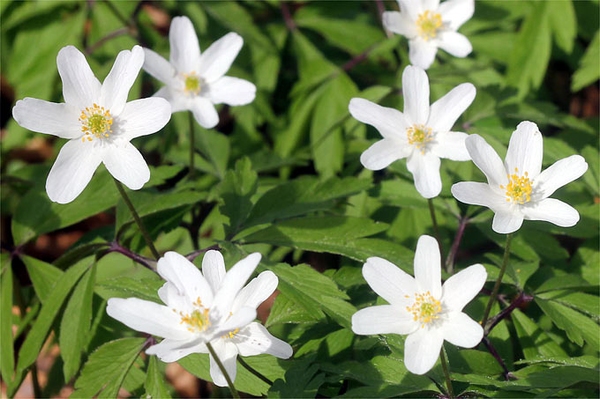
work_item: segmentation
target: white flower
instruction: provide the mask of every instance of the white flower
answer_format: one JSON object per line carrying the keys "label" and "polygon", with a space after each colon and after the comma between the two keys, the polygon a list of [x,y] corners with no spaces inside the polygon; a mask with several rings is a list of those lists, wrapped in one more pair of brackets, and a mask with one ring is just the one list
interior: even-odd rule
{"label": "white flower", "polygon": [[[236,355],[249,356],[266,353],[282,358],[290,357],[293,351],[288,344],[274,337],[261,325],[255,322],[257,307],[276,290],[278,280],[274,273],[267,271],[263,272],[246,286],[243,286],[261,260],[260,253],[254,253],[236,263],[227,273],[222,255],[216,251],[208,251],[203,258],[202,271],[184,257],[174,252],[168,252],[158,262],[158,273],[167,281],[157,292],[164,305],[136,298],[112,298],[108,300],[107,313],[132,329],[164,338],[161,342],[147,349],[146,354],[157,355],[163,362],[173,362],[192,353],[209,353],[205,343],[210,341],[233,381],[235,377]],[[217,385],[226,386],[226,381],[211,356],[211,375]]]}
{"label": "white flower", "polygon": [[487,275],[484,267],[480,264],[472,265],[449,278],[442,287],[441,280],[441,262],[438,244],[434,238],[424,235],[419,238],[414,261],[415,279],[387,260],[376,257],[369,258],[363,267],[362,273],[369,286],[390,304],[363,308],[352,316],[352,330],[357,334],[363,335],[380,334],[407,334],[404,358],[406,368],[414,374],[424,374],[433,367],[438,357],[444,340],[461,347],[472,348],[480,342],[483,336],[483,328],[462,311],[465,305],[475,297],[485,283]]}
{"label": "white flower", "polygon": [[589,166],[581,155],[573,155],[558,161],[541,173],[543,153],[543,138],[535,123],[526,121],[519,123],[510,140],[504,163],[490,145],[480,135],[471,135],[465,143],[475,165],[486,175],[488,183],[468,182],[460,182],[453,185],[451,191],[455,198],[464,203],[485,206],[495,212],[491,229],[498,233],[507,234],[520,229],[524,219],[547,221],[562,227],[573,227],[579,220],[579,213],[573,207],[559,200],[548,198],[559,188],[583,175]]}
{"label": "white flower", "polygon": [[151,50],[144,48],[146,58],[143,67],[148,73],[166,85],[157,92],[155,96],[163,97],[171,103],[173,112],[191,110],[197,122],[204,128],[211,128],[217,125],[219,117],[213,104],[244,105],[254,101],[256,89],[254,84],[245,80],[233,77],[224,76],[242,47],[243,39],[237,34],[232,32],[224,36],[215,42],[205,51],[201,54],[197,36],[190,20],[186,17],[175,17],[171,23],[169,36],[171,49],[170,62]]}
{"label": "white flower", "polygon": [[360,160],[367,169],[374,170],[383,169],[398,159],[407,158],[407,168],[413,175],[417,191],[425,198],[433,198],[440,193],[442,186],[439,170],[441,157],[459,161],[465,161],[470,159],[464,143],[467,133],[449,131],[458,118],[473,101],[476,93],[475,87],[470,82],[459,85],[430,106],[429,101],[429,84],[427,74],[420,67],[408,66],[404,71],[402,76],[404,103],[404,113],[394,109],[383,107],[364,99],[354,98],[350,101],[349,110],[353,117],[362,122],[374,126],[383,137],[383,140],[376,142],[361,155]]}
{"label": "white flower", "polygon": [[449,0],[442,3],[438,0],[398,0],[400,12],[392,11],[384,12],[382,16],[384,27],[393,32],[409,38],[409,57],[411,64],[427,70],[433,63],[438,47],[457,57],[465,57],[472,51],[472,47],[468,39],[463,35],[457,32],[461,25],[471,18],[474,12],[474,0]]}
{"label": "white flower", "polygon": [[54,103],[32,98],[26,98],[17,102],[13,110],[13,116],[19,125],[30,130],[69,139],[62,148],[47,178],[46,190],[51,201],[68,204],[79,195],[90,181],[99,164],[103,163],[112,175],[131,189],[139,189],[149,180],[150,174],[148,166],[140,153],[130,142],[133,138],[154,133],[164,127],[170,118],[171,110],[169,104],[162,99],[152,98],[135,100],[127,103],[127,97],[144,61],[144,54],[141,47],[135,45],[131,51],[121,51],[103,84],[95,77],[82,53],[71,45],[60,49],[57,58],[58,71],[63,82],[63,96],[66,103]]}

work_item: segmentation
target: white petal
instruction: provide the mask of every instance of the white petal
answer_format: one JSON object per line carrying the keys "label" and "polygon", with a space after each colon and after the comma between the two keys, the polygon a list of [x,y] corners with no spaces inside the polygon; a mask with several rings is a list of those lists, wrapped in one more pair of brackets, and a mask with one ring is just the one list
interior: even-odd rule
{"label": "white petal", "polygon": [[471,83],[464,83],[456,87],[434,103],[431,107],[428,124],[435,132],[446,132],[450,131],[455,123],[463,112],[470,106],[474,99],[476,94],[476,89]]}
{"label": "white petal", "polygon": [[212,289],[212,291],[216,293],[220,287],[224,278],[226,274],[226,271],[224,259],[222,255],[219,251],[209,250],[204,256],[202,262],[202,272],[205,278]]}
{"label": "white petal", "polygon": [[548,198],[534,204],[536,206],[524,206],[520,208],[526,220],[540,220],[549,222],[561,227],[572,227],[579,221],[580,217],[577,210],[564,202],[552,198]]}
{"label": "white petal", "polygon": [[[210,343],[224,367],[232,382],[235,381],[237,369],[236,368],[236,361],[238,353],[238,349],[233,343],[220,339],[216,339]],[[210,374],[214,384],[221,387],[225,387],[228,386],[226,379],[214,359],[212,355],[210,355]]]}
{"label": "white petal", "polygon": [[256,86],[249,81],[233,77],[224,76],[210,84],[210,89],[208,94],[210,99],[213,104],[217,104],[224,103],[232,106],[245,105],[250,103],[254,100],[256,93]]}
{"label": "white petal", "polygon": [[165,84],[170,84],[175,77],[177,73],[174,67],[164,58],[152,50],[144,48],[144,60],[143,69],[152,76],[158,80]]}
{"label": "white petal", "polygon": [[96,101],[98,101],[100,94],[101,84],[94,75],[84,55],[77,49],[73,46],[65,46],[59,52],[57,58],[57,65],[59,74],[63,83],[63,95],[65,102],[81,108],[92,105]]}
{"label": "white petal", "polygon": [[198,73],[206,82],[211,83],[224,76],[228,70],[241,49],[243,45],[243,40],[241,36],[234,32],[230,32],[212,44],[201,56]]}
{"label": "white petal", "polygon": [[392,108],[384,107],[367,100],[359,98],[352,98],[349,104],[349,111],[354,118],[361,122],[375,127],[384,138],[392,138],[398,140],[406,139],[406,131],[411,125],[402,112]]}
{"label": "white petal", "polygon": [[431,152],[426,152],[422,154],[416,149],[407,160],[407,169],[413,174],[416,190],[425,198],[432,198],[437,196],[441,192],[442,184],[439,169],[440,171],[440,159]]}
{"label": "white petal", "polygon": [[293,352],[292,347],[287,343],[271,335],[265,327],[258,323],[253,322],[238,332],[231,340],[236,344],[241,356],[251,356],[263,354],[269,354],[279,358],[286,359],[292,356]]}
{"label": "white petal", "polygon": [[[183,256],[175,252],[170,251],[164,254],[164,256],[158,260],[158,272],[160,276],[174,285],[177,289],[180,296],[186,296],[190,305],[199,298],[201,298],[203,306],[207,308],[211,306],[213,299],[213,293],[208,283],[198,268]],[[165,303],[169,306],[174,306],[170,303]]]}
{"label": "white petal", "polygon": [[245,327],[251,323],[256,319],[256,309],[249,307],[242,307],[233,314],[231,316],[230,313],[225,314],[224,317],[228,317],[226,321],[218,325],[213,329],[212,333],[213,338],[220,337],[224,335],[237,329],[241,329]]}
{"label": "white petal", "polygon": [[487,273],[484,267],[480,264],[476,264],[464,269],[450,277],[444,284],[442,288],[443,292],[442,301],[445,310],[461,312],[464,307],[469,302],[477,295],[485,283],[487,277]]}
{"label": "white petal", "polygon": [[109,108],[112,115],[119,115],[122,111],[127,101],[128,94],[135,81],[144,62],[144,52],[141,47],[136,45],[131,51],[124,50],[119,53],[111,70],[107,76],[102,86],[101,95],[103,105]]}
{"label": "white petal", "polygon": [[518,212],[497,211],[494,216],[492,224],[492,229],[496,232],[500,234],[507,234],[512,233],[518,230],[522,225],[524,218],[522,214]]}
{"label": "white petal", "polygon": [[487,183],[471,182],[461,182],[454,184],[451,188],[451,192],[456,199],[464,203],[474,205],[484,206],[489,208],[496,212],[499,211],[507,212],[510,206],[505,197],[492,190]]}
{"label": "white petal", "polygon": [[46,183],[46,190],[49,197],[52,201],[63,204],[71,202],[82,192],[89,182],[101,161],[101,153],[94,148],[93,143],[85,142],[78,140],[70,140],[62,147],[56,160],[52,168],[49,173]]}
{"label": "white petal", "polygon": [[588,165],[583,157],[579,155],[573,155],[556,162],[537,176],[534,180],[534,191],[532,196],[532,200],[538,200],[546,198],[553,194],[557,189],[582,176],[588,170]]}
{"label": "white petal", "polygon": [[185,16],[172,18],[169,35],[170,45],[170,62],[179,73],[187,73],[196,72],[200,64],[200,47],[198,42],[198,38],[195,32],[192,22]]}
{"label": "white petal", "polygon": [[398,306],[402,308],[406,300],[405,295],[413,296],[417,289],[417,285],[414,278],[390,262],[382,258],[376,257],[370,257],[363,266],[362,271],[363,276],[369,285],[375,292],[389,303]]}
{"label": "white petal", "polygon": [[404,99],[404,114],[411,125],[418,124],[427,124],[430,110],[429,105],[429,84],[427,75],[424,70],[416,66],[408,66],[405,69],[402,76],[402,88]]}
{"label": "white petal", "polygon": [[106,310],[108,315],[112,317],[131,328],[138,331],[157,336],[179,340],[183,340],[190,337],[190,333],[180,323],[180,316],[170,308],[156,303],[135,298],[122,299],[120,298],[109,298]]}
{"label": "white petal", "polygon": [[233,301],[260,262],[261,257],[261,253],[252,253],[235,264],[227,273],[221,284],[219,291],[215,294],[214,305],[218,307],[218,311],[228,315],[232,307]]}
{"label": "white petal", "polygon": [[194,116],[196,121],[203,127],[207,129],[213,128],[218,124],[219,120],[219,116],[213,104],[208,99],[201,97],[195,97],[191,106],[191,110]]}
{"label": "white petal", "polygon": [[469,40],[463,35],[457,32],[453,31],[444,31],[440,36],[438,43],[438,48],[443,50],[456,57],[463,58],[472,52],[472,46]]}
{"label": "white petal", "polygon": [[436,134],[435,141],[435,145],[431,146],[431,153],[438,157],[458,161],[464,161],[472,159],[466,147],[465,141],[468,136],[466,133],[458,132],[446,132]]}
{"label": "white petal", "polygon": [[393,305],[382,305],[363,308],[352,315],[352,330],[355,334],[364,335],[386,334],[390,333],[399,334],[409,334],[417,330],[420,325],[412,319],[412,315],[405,310]]}
{"label": "white petal", "polygon": [[164,127],[169,121],[171,117],[171,107],[168,101],[163,98],[154,97],[152,98],[145,98],[136,100],[126,103],[122,112],[118,117],[119,131],[122,135],[123,139],[128,141],[134,138],[155,133]]}
{"label": "white petal", "polygon": [[407,337],[405,343],[405,354],[404,358],[406,367],[409,371],[415,374],[420,375],[424,374],[433,368],[439,356],[443,341],[443,332],[437,329],[419,328],[418,330]]}
{"label": "white petal", "polygon": [[430,10],[435,11],[438,9],[440,2],[440,0],[421,0],[420,2],[422,5],[422,10]]}
{"label": "white petal", "polygon": [[543,153],[543,138],[536,124],[528,121],[524,121],[519,124],[511,136],[505,161],[506,169],[510,174],[515,173],[515,169],[518,169],[518,174],[521,175],[527,171],[530,179],[537,177],[541,169]]}
{"label": "white petal", "polygon": [[239,293],[236,297],[232,307],[232,312],[235,312],[243,306],[251,307],[256,309],[261,304],[268,298],[271,296],[276,289],[278,284],[278,278],[272,271],[264,271],[257,277],[250,281]]}
{"label": "white petal", "polygon": [[439,245],[436,239],[427,235],[423,235],[419,237],[414,258],[414,271],[419,293],[430,292],[434,298],[439,299],[442,297],[441,271],[441,258]]}
{"label": "white petal", "polygon": [[431,41],[426,41],[418,36],[413,39],[409,40],[409,59],[412,65],[419,67],[425,70],[429,68],[434,61],[438,49],[436,45]]}
{"label": "white petal", "polygon": [[426,9],[425,5],[422,1],[406,0],[398,0],[399,7],[401,13],[405,14],[407,18],[413,22],[414,24],[420,14]]}
{"label": "white petal", "polygon": [[390,31],[404,36],[408,38],[414,38],[417,34],[416,26],[415,22],[411,20],[406,12],[387,11],[382,14],[382,19],[384,27]]}
{"label": "white petal", "polygon": [[479,343],[483,337],[483,329],[481,325],[473,320],[467,315],[461,312],[455,312],[449,319],[445,321],[443,327],[444,339],[456,346],[467,348],[472,348],[479,344]]}
{"label": "white petal", "polygon": [[18,101],[12,111],[13,116],[15,120],[20,126],[33,131],[46,134],[51,134],[62,138],[73,139],[82,137],[81,124],[78,119],[79,115],[77,109],[70,105],[65,103],[54,103],[42,100],[31,98],[26,98]]}
{"label": "white petal", "polygon": [[395,161],[407,157],[412,150],[410,146],[406,145],[403,145],[397,141],[392,139],[385,139],[384,139],[374,143],[366,150],[361,154],[360,159],[361,164],[366,168],[370,170],[381,170],[388,166]]}
{"label": "white petal", "polygon": [[140,152],[130,143],[126,141],[122,141],[117,145],[112,145],[104,154],[102,161],[111,175],[132,190],[137,190],[143,187],[144,184],[149,181],[150,175],[150,171],[146,162]]}
{"label": "white petal", "polygon": [[151,355],[155,355],[162,361],[168,363],[177,361],[180,359],[193,353],[206,353],[207,351],[206,347],[198,337],[193,336],[186,340],[180,340],[164,339],[159,343],[150,347],[146,350],[146,354]]}
{"label": "white petal", "polygon": [[491,146],[479,135],[474,134],[469,136],[465,141],[465,144],[474,163],[485,175],[490,186],[492,186],[496,189],[499,189],[501,185],[506,185],[508,181],[506,176],[507,172],[501,159]]}
{"label": "white petal", "polygon": [[474,0],[447,0],[440,4],[438,11],[442,16],[442,19],[451,29],[456,30],[472,17],[474,12]]}
{"label": "white petal", "polygon": [[153,97],[163,98],[168,101],[171,106],[171,112],[173,113],[183,111],[191,110],[195,99],[195,97],[189,97],[183,93],[169,86],[164,86],[155,93]]}

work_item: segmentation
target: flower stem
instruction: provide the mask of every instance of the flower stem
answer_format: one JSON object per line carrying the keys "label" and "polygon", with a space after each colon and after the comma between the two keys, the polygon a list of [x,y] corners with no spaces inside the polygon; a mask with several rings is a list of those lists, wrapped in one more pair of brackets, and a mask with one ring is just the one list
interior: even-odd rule
{"label": "flower stem", "polygon": [[499,274],[492,291],[491,295],[487,304],[481,324],[485,328],[486,323],[489,317],[490,312],[499,291],[503,276],[506,270],[510,253],[510,245],[512,240],[513,234],[507,234],[506,238],[506,242],[502,265]]}
{"label": "flower stem", "polygon": [[192,112],[188,112],[189,120],[190,147],[190,164],[189,177],[193,179],[195,172],[195,164],[194,160],[195,154],[195,133],[194,129],[195,121]]}
{"label": "flower stem", "polygon": [[224,366],[214,350],[213,346],[208,342],[205,343],[211,355],[221,371],[225,378],[233,398],[240,398],[238,391],[236,390],[232,381]]}
{"label": "flower stem", "polygon": [[442,247],[441,242],[438,225],[432,198],[428,198],[428,204],[431,218],[433,226],[434,234],[440,250],[440,255],[442,252]]}
{"label": "flower stem", "polygon": [[118,180],[114,179],[117,188],[123,199],[130,211],[144,238],[154,257],[158,260],[160,256],[143,224],[141,219],[138,214],[133,204],[127,194],[122,184]]}
{"label": "flower stem", "polygon": [[455,398],[449,371],[448,362],[445,355],[445,349],[442,347],[440,354],[441,361],[442,367],[444,373],[447,389],[447,393],[449,398],[453,399]]}
{"label": "flower stem", "polygon": [[271,386],[273,383],[272,381],[256,370],[251,366],[244,361],[241,356],[238,356],[237,359],[238,362],[251,373],[264,382]]}
{"label": "flower stem", "polygon": [[450,252],[447,257],[445,264],[446,270],[449,274],[453,274],[453,270],[456,254],[460,245],[465,229],[470,220],[467,216],[461,216],[459,220],[459,225],[453,242],[451,248]]}

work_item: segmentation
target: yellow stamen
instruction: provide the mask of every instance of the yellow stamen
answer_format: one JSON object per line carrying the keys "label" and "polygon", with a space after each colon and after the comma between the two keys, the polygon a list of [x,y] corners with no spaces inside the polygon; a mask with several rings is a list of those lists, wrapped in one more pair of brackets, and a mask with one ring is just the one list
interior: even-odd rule
{"label": "yellow stamen", "polygon": [[190,74],[184,74],[183,77],[184,75],[185,90],[187,94],[196,95],[201,92],[201,81],[199,77],[197,76],[195,72],[191,72]]}
{"label": "yellow stamen", "polygon": [[440,14],[429,11],[431,10],[427,10],[421,14],[420,14],[416,22],[418,32],[420,37],[427,41],[436,38],[439,30],[443,25],[442,19]]}
{"label": "yellow stamen", "polygon": [[519,174],[518,168],[515,168],[515,173],[511,175],[507,175],[509,182],[506,186],[500,184],[500,188],[505,190],[506,197],[506,201],[523,205],[531,200],[532,186],[532,182],[528,176],[528,172],[525,172],[521,177]]}
{"label": "yellow stamen", "polygon": [[209,316],[209,309],[203,308],[200,298],[196,298],[198,299],[192,304],[198,308],[194,310],[189,314],[185,314],[180,311],[179,314],[181,318],[180,324],[186,323],[188,326],[188,331],[193,332],[197,332],[206,331],[210,327],[211,323]]}
{"label": "yellow stamen", "polygon": [[110,111],[95,103],[90,107],[86,107],[81,113],[79,120],[82,124],[82,128],[81,129],[84,134],[81,141],[92,141],[94,137],[100,139],[109,137],[112,132],[113,119],[110,113]]}
{"label": "yellow stamen", "polygon": [[408,141],[409,144],[413,145],[423,153],[425,152],[426,145],[433,140],[433,133],[432,129],[426,126],[422,125],[413,125],[406,130]]}
{"label": "yellow stamen", "polygon": [[237,328],[233,330],[222,336],[223,339],[230,339],[234,337],[239,331],[239,329]]}
{"label": "yellow stamen", "polygon": [[441,303],[431,295],[431,294],[428,290],[426,293],[420,294],[415,293],[415,301],[412,306],[407,306],[406,310],[413,315],[413,320],[421,323],[421,328],[439,318],[439,313],[441,313],[442,309]]}

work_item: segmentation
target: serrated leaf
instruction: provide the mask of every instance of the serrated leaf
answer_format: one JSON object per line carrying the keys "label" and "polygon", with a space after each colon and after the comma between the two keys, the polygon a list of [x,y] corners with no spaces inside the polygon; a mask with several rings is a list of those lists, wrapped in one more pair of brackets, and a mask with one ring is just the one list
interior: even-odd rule
{"label": "serrated leaf", "polygon": [[86,188],[73,202],[66,204],[52,203],[41,186],[34,186],[20,201],[15,212],[12,223],[12,233],[16,244],[20,246],[38,235],[69,226],[112,207],[116,204],[119,195],[110,175],[106,170],[100,170],[94,176]]}
{"label": "serrated leaf", "polygon": [[524,355],[526,359],[532,359],[542,357],[567,357],[567,353],[546,334],[540,327],[540,326],[529,318],[519,310],[515,309],[511,314],[512,319],[519,338],[519,342]]}
{"label": "serrated leaf", "polygon": [[76,397],[116,397],[119,389],[123,383],[128,372],[146,342],[146,338],[123,338],[106,343],[91,353],[88,360],[85,364],[80,376],[75,383],[75,391],[73,395]]}
{"label": "serrated leaf", "polygon": [[596,322],[600,321],[600,299],[598,296],[580,292],[576,292],[564,290],[556,290],[535,295],[538,297],[547,300],[551,300],[573,309],[577,310],[593,318]]}
{"label": "serrated leaf", "polygon": [[144,396],[148,399],[157,398],[171,398],[168,386],[166,383],[166,375],[160,370],[158,357],[154,356],[150,356],[148,360],[148,368],[144,385],[146,391]]}
{"label": "serrated leaf", "polygon": [[12,330],[13,326],[13,316],[12,312],[13,298],[13,276],[11,263],[9,254],[4,252],[0,255],[1,277],[0,285],[1,289],[0,296],[0,350],[2,354],[0,361],[0,369],[3,381],[8,385],[8,390],[11,391],[14,389],[12,382],[14,377],[15,368],[14,359],[14,350],[13,343],[14,339]]}
{"label": "serrated leaf", "polygon": [[351,177],[341,178],[331,178],[323,181],[311,176],[303,176],[276,186],[261,196],[253,207],[246,223],[246,227],[301,215],[320,210],[326,210],[333,206],[334,200],[343,198],[352,195],[369,188],[372,183],[368,180]]}
{"label": "serrated leaf", "polygon": [[257,187],[257,174],[252,168],[251,161],[247,158],[236,161],[235,170],[228,170],[220,187],[220,193],[224,204],[220,208],[221,213],[229,218],[229,223],[226,228],[226,232],[228,236],[233,236],[244,222],[248,216],[252,208],[252,204],[251,197],[255,194]]}
{"label": "serrated leaf", "polygon": [[275,381],[269,391],[269,397],[278,398],[287,398],[291,397],[298,398],[313,398],[317,396],[318,389],[325,381],[325,375],[319,372],[319,365],[312,363],[312,359],[305,359],[295,362],[292,366],[285,374],[285,378]]}
{"label": "serrated leaf", "polygon": [[67,382],[76,374],[79,369],[81,362],[81,356],[88,341],[88,337],[92,315],[92,300],[94,292],[95,276],[96,267],[92,267],[84,274],[73,291],[65,309],[61,320],[59,342],[61,350],[61,356],[63,360],[63,373]]}
{"label": "serrated leaf", "polygon": [[278,288],[281,293],[301,307],[316,320],[320,319],[326,314],[338,323],[346,328],[350,328],[350,321],[352,314],[356,313],[356,308],[348,302],[348,296],[342,291],[337,286],[332,280],[307,265],[299,265],[292,267],[286,264],[279,264],[268,268],[278,276],[279,280]]}
{"label": "serrated leaf", "polygon": [[[17,373],[20,374],[30,366],[36,359],[49,332],[52,325],[66,298],[91,263],[90,258],[83,260],[69,268],[55,283],[51,292],[44,303],[38,316],[27,335],[18,355],[17,369]],[[27,257],[23,257],[24,262],[27,262]]]}
{"label": "serrated leaf", "polygon": [[584,342],[588,343],[597,352],[600,348],[600,335],[598,334],[599,328],[598,323],[580,313],[557,302],[536,297],[535,301],[546,315],[549,316],[553,323],[559,328],[565,331],[570,340],[580,346],[583,346]]}

